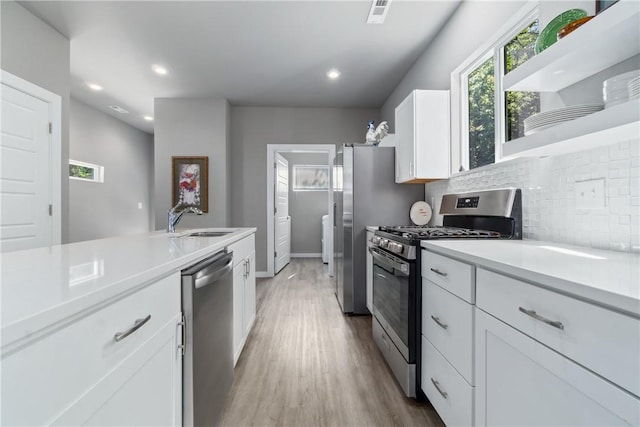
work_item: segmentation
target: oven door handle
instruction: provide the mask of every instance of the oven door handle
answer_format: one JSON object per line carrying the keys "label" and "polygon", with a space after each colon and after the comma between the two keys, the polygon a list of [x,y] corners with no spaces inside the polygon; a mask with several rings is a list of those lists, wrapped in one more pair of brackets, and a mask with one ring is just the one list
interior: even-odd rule
{"label": "oven door handle", "polygon": [[375,261],[379,263],[395,269],[404,273],[409,274],[409,263],[404,263],[398,262],[388,258],[382,255],[374,248],[368,248]]}

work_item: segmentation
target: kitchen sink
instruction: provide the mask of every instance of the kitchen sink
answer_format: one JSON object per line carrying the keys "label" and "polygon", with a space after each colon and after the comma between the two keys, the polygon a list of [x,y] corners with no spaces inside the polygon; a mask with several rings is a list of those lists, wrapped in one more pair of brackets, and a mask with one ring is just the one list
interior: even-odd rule
{"label": "kitchen sink", "polygon": [[185,237],[218,237],[227,235],[233,233],[233,231],[201,231],[199,232],[190,233],[185,235],[183,236]]}

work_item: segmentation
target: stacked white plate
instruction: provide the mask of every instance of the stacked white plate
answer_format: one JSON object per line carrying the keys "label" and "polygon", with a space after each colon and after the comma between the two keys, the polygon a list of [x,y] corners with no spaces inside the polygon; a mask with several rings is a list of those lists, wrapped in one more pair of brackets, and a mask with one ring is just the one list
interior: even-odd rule
{"label": "stacked white plate", "polygon": [[632,79],[631,79],[628,84],[628,94],[629,100],[631,100],[636,99],[640,97],[640,77],[636,77]]}
{"label": "stacked white plate", "polygon": [[603,99],[605,103],[605,108],[609,108],[616,105],[629,101],[629,85],[632,80],[640,76],[640,70],[636,70],[618,75],[604,81],[603,86]]}
{"label": "stacked white plate", "polygon": [[571,106],[544,112],[533,115],[524,120],[525,135],[530,135],[537,132],[563,123],[569,121],[600,111],[604,108],[602,104],[583,104],[581,105]]}

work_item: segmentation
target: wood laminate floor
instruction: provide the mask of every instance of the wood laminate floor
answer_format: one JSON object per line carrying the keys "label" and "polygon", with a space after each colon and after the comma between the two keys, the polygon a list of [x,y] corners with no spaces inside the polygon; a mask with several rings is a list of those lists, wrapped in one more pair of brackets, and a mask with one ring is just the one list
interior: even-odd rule
{"label": "wood laminate floor", "polygon": [[371,316],[345,316],[341,313],[335,296],[332,278],[326,275],[326,268],[319,259],[295,259],[273,279],[258,279],[256,321],[236,367],[234,383],[226,401],[222,422],[224,426],[444,426],[430,404],[405,398],[371,337]]}

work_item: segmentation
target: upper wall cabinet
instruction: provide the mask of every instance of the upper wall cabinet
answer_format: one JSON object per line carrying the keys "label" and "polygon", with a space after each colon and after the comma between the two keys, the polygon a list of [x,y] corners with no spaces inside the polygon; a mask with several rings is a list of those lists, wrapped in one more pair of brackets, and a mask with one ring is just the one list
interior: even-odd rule
{"label": "upper wall cabinet", "polygon": [[449,177],[450,121],[450,98],[449,91],[437,90],[415,90],[395,109],[395,142],[396,146],[395,163],[395,183],[424,183]]}

